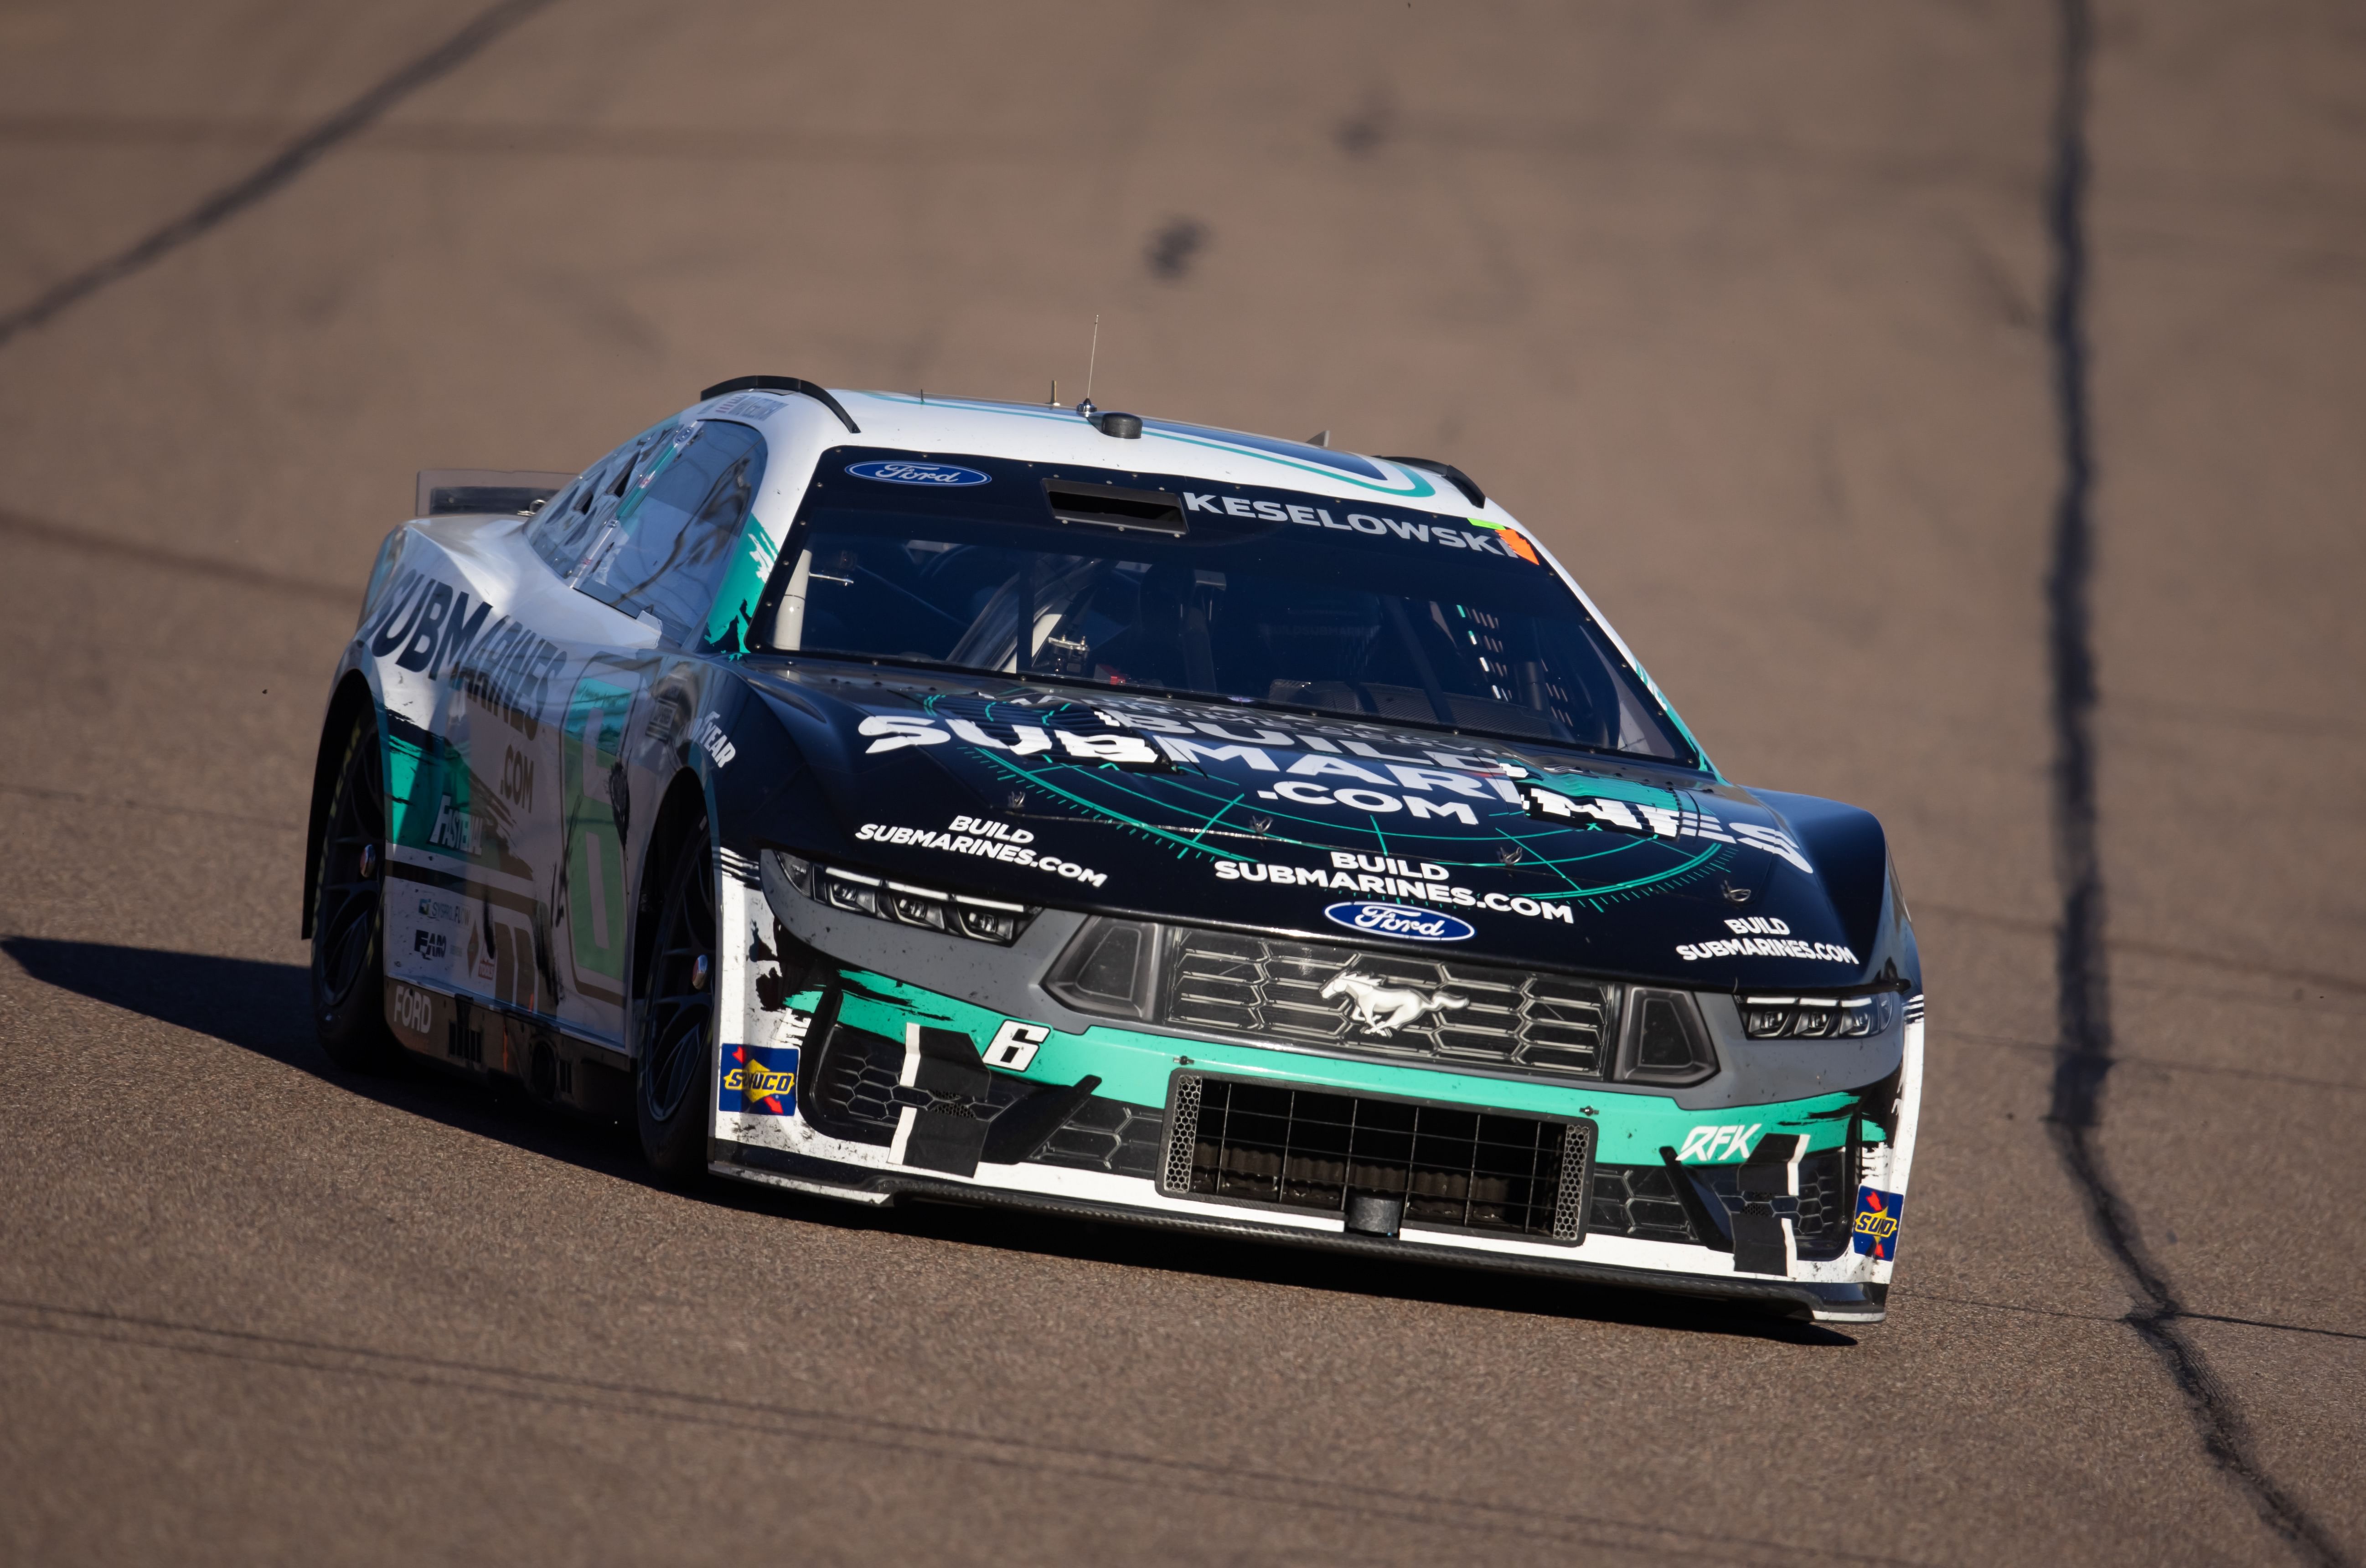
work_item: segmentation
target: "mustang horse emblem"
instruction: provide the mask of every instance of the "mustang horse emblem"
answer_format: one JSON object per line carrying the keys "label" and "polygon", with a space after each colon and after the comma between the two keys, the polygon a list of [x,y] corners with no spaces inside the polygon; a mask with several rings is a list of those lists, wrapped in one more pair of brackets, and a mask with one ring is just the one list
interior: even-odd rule
{"label": "mustang horse emblem", "polygon": [[1425,1014],[1457,1010],[1468,1006],[1468,998],[1444,990],[1426,994],[1414,988],[1386,986],[1372,978],[1343,972],[1327,983],[1320,994],[1325,1000],[1343,995],[1351,998],[1353,1018],[1361,1027],[1382,1038]]}

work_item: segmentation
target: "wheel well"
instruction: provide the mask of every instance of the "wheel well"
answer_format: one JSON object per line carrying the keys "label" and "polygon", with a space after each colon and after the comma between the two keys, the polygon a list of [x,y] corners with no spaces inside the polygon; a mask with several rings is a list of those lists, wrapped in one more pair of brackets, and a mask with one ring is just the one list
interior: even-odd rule
{"label": "wheel well", "polygon": [[670,874],[683,835],[707,810],[704,790],[695,773],[684,768],[670,780],[653,822],[638,887],[633,925],[632,994],[639,998],[655,931],[655,904]]}
{"label": "wheel well", "polygon": [[318,748],[310,796],[299,936],[311,938],[321,864],[321,842],[339,757],[333,754],[359,714],[372,710],[374,704],[368,683],[359,671],[351,671],[339,685],[330,702]]}

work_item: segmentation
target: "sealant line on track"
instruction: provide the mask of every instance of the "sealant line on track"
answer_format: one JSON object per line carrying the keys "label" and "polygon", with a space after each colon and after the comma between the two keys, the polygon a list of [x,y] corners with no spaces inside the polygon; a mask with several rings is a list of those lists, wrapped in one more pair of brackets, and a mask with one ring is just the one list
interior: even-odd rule
{"label": "sealant line on track", "polygon": [[18,536],[69,549],[130,560],[151,568],[205,576],[247,587],[331,603],[358,615],[361,596],[357,588],[266,571],[236,562],[117,537],[0,510],[0,536]]}
{"label": "sealant line on track", "polygon": [[2062,905],[2056,954],[2059,1042],[2056,1049],[2049,1127],[2058,1154],[2085,1200],[2092,1230],[2137,1299],[2124,1320],[2161,1361],[2180,1391],[2209,1459],[2243,1491],[2263,1522],[2311,1564],[2348,1564],[2351,1560],[2327,1529],[2261,1464],[2241,1413],[2180,1323],[2189,1316],[2169,1280],[2145,1249],[2131,1208],[2112,1182],[2099,1141],[2102,1093],[2113,1061],[2104,884],[2099,841],[2093,728],[2097,699],[2090,599],[2095,542],[2091,504],[2094,471],[2085,319],[2088,270],[2084,210],[2090,166],[2085,133],[2094,44],[2090,0],[2059,0],[2060,75],[2052,127],[2055,161],[2048,186],[2046,220],[2056,264],[2046,315],[2064,471],[2053,526],[2047,595],[2052,716],[2056,745],[2053,814]]}
{"label": "sealant line on track", "polygon": [[309,130],[256,169],[208,196],[190,209],[120,252],[62,281],[26,304],[0,317],[0,347],[22,333],[41,325],[109,285],[143,269],[286,186],[320,157],[376,121],[402,99],[450,73],[554,0],[499,0],[444,42],[394,72]]}
{"label": "sealant line on track", "polygon": [[[2186,966],[2201,966],[2287,981],[2366,996],[2366,980],[2293,968],[2239,954],[2217,953],[2136,938],[2107,935],[2103,940],[2111,952],[2132,956],[2158,958]],[[2059,923],[1917,899],[1913,906],[1918,920],[1931,914],[1974,922],[2034,937],[2056,938],[2060,930]]]}
{"label": "sealant line on track", "polygon": [[[2102,1324],[2124,1324],[2125,1317],[2070,1311],[2014,1303],[1999,1302],[1914,1291],[1892,1289],[1892,1299],[1910,1299],[2072,1321]],[[2366,1333],[2188,1311],[2180,1314],[2181,1320],[2214,1323],[2317,1337],[2366,1341]]]}

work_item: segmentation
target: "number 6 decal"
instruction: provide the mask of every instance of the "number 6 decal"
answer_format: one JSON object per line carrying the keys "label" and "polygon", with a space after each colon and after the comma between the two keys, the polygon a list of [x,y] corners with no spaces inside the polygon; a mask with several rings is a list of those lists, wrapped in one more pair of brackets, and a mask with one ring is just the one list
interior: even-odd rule
{"label": "number 6 decal", "polygon": [[1001,1025],[983,1054],[986,1065],[1016,1072],[1025,1072],[1051,1032],[1048,1027],[1007,1021]]}

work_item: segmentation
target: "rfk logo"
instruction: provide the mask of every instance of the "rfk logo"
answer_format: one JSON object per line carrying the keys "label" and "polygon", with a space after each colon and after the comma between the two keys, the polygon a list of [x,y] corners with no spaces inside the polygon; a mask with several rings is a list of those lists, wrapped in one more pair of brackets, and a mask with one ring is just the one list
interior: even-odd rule
{"label": "rfk logo", "polygon": [[1716,1162],[1730,1157],[1747,1157],[1762,1124],[1696,1125],[1691,1130],[1677,1153],[1679,1162]]}
{"label": "rfk logo", "polygon": [[1367,976],[1344,972],[1328,982],[1320,994],[1326,1000],[1344,995],[1351,999],[1351,1014],[1358,1025],[1382,1038],[1427,1014],[1459,1010],[1468,1005],[1468,998],[1444,990],[1428,993],[1411,987],[1391,987]]}

